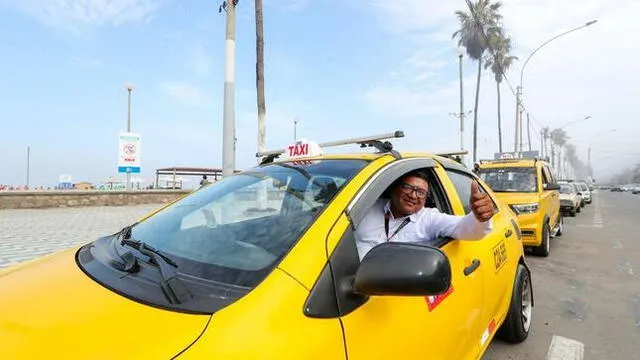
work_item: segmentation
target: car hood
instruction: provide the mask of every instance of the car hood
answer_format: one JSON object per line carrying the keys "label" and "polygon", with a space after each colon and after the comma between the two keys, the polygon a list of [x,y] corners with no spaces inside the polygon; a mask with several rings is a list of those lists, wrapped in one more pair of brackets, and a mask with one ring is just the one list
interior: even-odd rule
{"label": "car hood", "polygon": [[505,203],[510,205],[514,204],[537,203],[539,202],[539,197],[537,193],[522,193],[500,192],[495,192],[496,196]]}
{"label": "car hood", "polygon": [[75,259],[76,249],[72,249],[0,272],[0,359],[30,359],[63,357],[67,359],[159,358],[170,359],[191,345],[206,327],[211,315],[194,315],[165,310],[138,303],[115,293],[93,281],[77,265]]}

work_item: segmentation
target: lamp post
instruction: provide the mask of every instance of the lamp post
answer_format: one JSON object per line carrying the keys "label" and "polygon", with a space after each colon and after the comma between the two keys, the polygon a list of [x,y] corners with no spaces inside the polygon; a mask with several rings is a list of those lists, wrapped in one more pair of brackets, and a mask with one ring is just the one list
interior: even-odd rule
{"label": "lamp post", "polygon": [[[131,112],[132,92],[135,86],[131,83],[126,83],[125,88],[127,91],[127,132],[131,132]],[[131,188],[131,176],[130,169],[127,169],[126,176],[126,190],[130,190]]]}
{"label": "lamp post", "polygon": [[521,113],[523,78],[524,71],[528,63],[535,54],[542,48],[549,43],[563,36],[594,24],[598,21],[596,20],[592,20],[580,26],[557,35],[546,41],[532,51],[525,61],[521,69],[520,78],[520,82],[516,92],[516,110],[515,139],[514,152],[520,153],[522,150],[522,143],[521,139],[522,135],[522,118]]}
{"label": "lamp post", "polygon": [[299,121],[299,119],[295,118],[294,121],[294,142],[297,141],[297,125]]}

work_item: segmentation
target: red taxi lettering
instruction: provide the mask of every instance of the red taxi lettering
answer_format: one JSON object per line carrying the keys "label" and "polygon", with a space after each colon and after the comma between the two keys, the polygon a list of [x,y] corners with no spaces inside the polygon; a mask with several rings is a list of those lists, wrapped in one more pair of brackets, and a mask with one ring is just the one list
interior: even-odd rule
{"label": "red taxi lettering", "polygon": [[309,144],[307,143],[305,144],[297,144],[288,146],[289,157],[290,156],[301,156],[308,155],[309,151]]}

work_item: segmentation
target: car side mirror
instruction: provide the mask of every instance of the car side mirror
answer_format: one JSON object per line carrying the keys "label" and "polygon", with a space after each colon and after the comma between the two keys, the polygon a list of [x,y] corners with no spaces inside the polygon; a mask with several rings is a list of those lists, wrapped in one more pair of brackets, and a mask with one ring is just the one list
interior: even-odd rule
{"label": "car side mirror", "polygon": [[544,190],[549,191],[561,190],[560,189],[560,185],[556,183],[546,183],[548,184],[544,184]]}
{"label": "car side mirror", "polygon": [[422,245],[403,243],[393,243],[387,242],[379,245],[370,250],[363,259],[356,273],[353,285],[356,293],[367,295],[422,296],[437,295],[446,292],[451,284],[451,269],[449,261],[445,254],[439,249]]}

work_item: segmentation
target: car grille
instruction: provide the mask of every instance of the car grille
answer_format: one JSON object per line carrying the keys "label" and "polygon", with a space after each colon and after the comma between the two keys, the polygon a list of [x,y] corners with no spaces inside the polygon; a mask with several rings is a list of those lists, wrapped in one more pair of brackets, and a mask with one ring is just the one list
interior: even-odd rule
{"label": "car grille", "polygon": [[571,200],[561,200],[561,205],[566,206],[572,206],[573,204]]}

